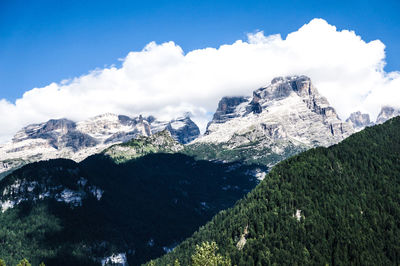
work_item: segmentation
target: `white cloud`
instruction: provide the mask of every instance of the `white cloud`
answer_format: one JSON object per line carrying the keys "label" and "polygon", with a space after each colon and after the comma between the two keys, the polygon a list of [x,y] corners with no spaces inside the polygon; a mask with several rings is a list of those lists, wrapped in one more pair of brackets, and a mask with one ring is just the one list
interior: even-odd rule
{"label": "white cloud", "polygon": [[232,44],[191,51],[185,54],[179,46],[172,42],[160,44],[150,43],[141,51],[128,53],[120,68],[112,67],[93,71],[86,75],[28,91],[14,103],[0,100],[0,141],[8,140],[18,129],[30,123],[45,121],[49,119],[65,117],[75,120],[80,120],[106,112],[131,115],[144,114],[153,114],[163,119],[168,119],[190,111],[203,128],[214,111],[220,98],[226,95],[250,95],[253,90],[268,83],[273,77],[295,74],[304,74],[310,76],[321,93],[326,96],[342,118],[346,118],[352,111],[359,110],[370,113],[374,119],[383,104],[400,106],[400,72],[384,73],[385,58],[384,45],[379,39],[366,43],[352,31],[345,30],[339,31],[322,19],[314,19],[295,32],[291,33],[283,40],[280,35],[264,36],[263,31],[248,35],[248,41],[239,40]]}

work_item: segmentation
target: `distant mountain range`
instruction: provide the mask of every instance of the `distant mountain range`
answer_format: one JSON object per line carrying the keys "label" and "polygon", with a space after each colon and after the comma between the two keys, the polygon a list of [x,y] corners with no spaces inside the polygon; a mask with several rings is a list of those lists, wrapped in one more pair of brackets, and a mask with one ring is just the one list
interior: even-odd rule
{"label": "distant mountain range", "polygon": [[400,115],[400,109],[397,109],[390,106],[383,106],[375,122],[370,121],[370,119],[369,114],[362,114],[360,111],[352,113],[348,119],[345,121],[351,123],[355,130],[359,131],[363,129],[368,126],[372,126],[377,124],[381,124],[388,120],[392,118]]}
{"label": "distant mountain range", "polygon": [[157,120],[153,116],[131,118],[126,116],[110,114],[103,114],[87,120],[76,123],[67,119],[50,120],[44,123],[30,125],[17,132],[12,141],[0,146],[0,173],[6,173],[14,169],[31,162],[59,158],[65,158],[74,160],[79,162],[89,156],[100,152],[114,144],[126,142],[134,138],[141,136],[149,136],[163,130],[168,130],[175,140],[183,144],[190,142],[199,136],[200,132],[196,124],[188,117],[183,117],[166,122]]}
{"label": "distant mountain range", "polygon": [[[160,121],[153,117],[131,117],[112,114],[105,114],[84,121],[76,122],[66,119],[59,119],[27,126],[18,132],[10,142],[0,146],[0,241],[0,257],[13,264],[24,256],[37,264],[43,260],[49,265],[84,265],[120,262],[136,265],[170,252],[177,245],[220,211],[229,208],[264,179],[276,164],[298,153],[317,147],[327,147],[339,143],[363,128],[382,123],[391,118],[400,114],[400,110],[384,106],[375,123],[370,121],[369,115],[355,112],[345,121],[341,120],[334,109],[305,75],[274,78],[269,85],[255,90],[251,97],[222,97],[204,135],[200,136],[199,128],[188,116],[168,121]],[[189,254],[182,255],[180,247],[176,256],[186,262]]]}
{"label": "distant mountain range", "polygon": [[170,132],[174,139],[183,144],[188,144],[188,153],[203,159],[214,159],[226,161],[236,161],[263,162],[271,166],[292,155],[316,146],[329,146],[368,126],[381,123],[400,114],[400,110],[387,106],[383,107],[375,123],[371,122],[368,114],[354,113],[344,122],[340,120],[334,109],[324,97],[320,95],[308,77],[304,76],[275,77],[270,85],[255,90],[252,97],[222,97],[213,118],[209,123],[204,136],[200,136],[200,129],[188,116],[168,121],[160,121],[152,116],[146,117],[140,116],[132,118],[123,115],[105,114],[83,121],[77,122],[66,119],[55,119],[42,123],[29,125],[18,131],[11,141],[0,146],[0,178],[27,163],[58,158],[68,158],[78,162],[115,144],[123,143],[140,136],[148,136],[166,129]]}

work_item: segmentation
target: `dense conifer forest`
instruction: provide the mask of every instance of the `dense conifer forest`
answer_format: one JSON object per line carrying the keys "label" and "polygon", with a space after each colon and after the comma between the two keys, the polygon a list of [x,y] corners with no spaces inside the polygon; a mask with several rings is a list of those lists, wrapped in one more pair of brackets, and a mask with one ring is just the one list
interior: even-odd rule
{"label": "dense conifer forest", "polygon": [[253,191],[249,193],[232,208],[220,212],[208,223],[168,254],[155,261],[151,261],[148,265],[195,265],[199,246],[215,242],[215,256],[225,256],[235,265],[400,265],[400,116],[380,125],[368,128],[329,148],[316,148],[279,163]]}
{"label": "dense conifer forest", "polygon": [[79,192],[83,190],[79,184],[83,181],[87,182],[86,187],[94,186],[103,190],[101,201],[90,195],[83,197],[81,206],[72,206],[49,197],[38,201],[39,185],[21,196],[22,202],[12,208],[0,213],[0,257],[9,265],[16,265],[21,259],[26,258],[34,265],[38,265],[42,261],[47,265],[99,265],[102,257],[125,252],[130,265],[138,265],[150,259],[159,257],[189,236],[221,210],[231,207],[239,199],[254,188],[259,181],[249,171],[254,168],[233,163],[226,164],[206,161],[199,161],[182,154],[151,154],[122,163],[117,163],[109,157],[100,154],[88,158],[79,164],[69,160],[62,159],[46,161],[30,164],[18,170],[0,182],[0,191],[17,184],[22,188],[21,181],[30,184],[35,183],[61,192],[64,188]]}

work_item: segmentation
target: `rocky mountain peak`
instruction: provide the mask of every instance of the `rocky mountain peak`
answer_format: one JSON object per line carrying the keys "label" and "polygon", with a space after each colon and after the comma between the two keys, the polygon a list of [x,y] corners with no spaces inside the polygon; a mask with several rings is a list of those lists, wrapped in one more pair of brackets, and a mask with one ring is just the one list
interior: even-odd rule
{"label": "rocky mountain peak", "polygon": [[82,121],[76,123],[67,119],[50,120],[44,123],[29,125],[18,132],[10,142],[0,146],[0,174],[9,171],[27,163],[32,162],[49,159],[62,158],[66,158],[80,161],[93,154],[98,153],[116,143],[123,143],[140,136],[147,137],[163,130],[168,130],[174,139],[183,144],[190,142],[199,136],[200,132],[198,126],[187,116],[169,121],[159,121],[152,116],[146,117],[141,115],[133,118],[123,115],[119,115],[108,113]]}
{"label": "rocky mountain peak", "polygon": [[14,135],[13,140],[15,142],[19,142],[25,140],[29,138],[43,138],[45,139],[54,137],[55,135],[59,135],[64,134],[76,128],[76,124],[72,121],[64,118],[62,119],[52,119],[44,123],[34,124],[29,125],[23,128]]}
{"label": "rocky mountain peak", "polygon": [[326,146],[336,143],[355,132],[350,124],[340,120],[335,110],[313,85],[310,78],[305,76],[289,76],[274,78],[269,85],[258,89],[253,92],[253,97],[225,97],[221,99],[213,119],[209,124],[205,135],[195,140],[193,144],[206,143],[212,143],[226,145],[231,149],[237,148],[256,143],[258,150],[266,150],[266,154],[276,154],[280,155],[285,154],[290,150],[303,150],[307,147]]}
{"label": "rocky mountain peak", "polygon": [[312,84],[310,78],[306,76],[288,76],[286,77],[280,77],[274,78],[268,86],[264,87],[258,89],[253,92],[253,102],[258,102],[261,100],[277,100],[288,97],[291,93],[295,92],[302,97],[308,97],[313,96],[318,93]]}
{"label": "rocky mountain peak", "polygon": [[369,114],[364,114],[359,111],[358,111],[350,114],[349,118],[346,119],[346,122],[352,124],[353,128],[357,130],[357,131],[361,130],[367,126],[370,126],[374,123],[371,123]]}
{"label": "rocky mountain peak", "polygon": [[[233,96],[229,97],[228,96],[224,97],[219,101],[217,109],[213,116],[213,120],[208,123],[207,128],[212,123],[223,123],[235,117],[240,116],[242,112],[241,113],[238,109],[239,105],[243,105],[244,103],[244,106],[248,104],[251,98],[252,97],[237,96]],[[209,134],[207,129],[205,134]],[[242,108],[243,112],[246,108]]]}
{"label": "rocky mountain peak", "polygon": [[376,122],[376,124],[380,124],[383,123],[393,117],[400,115],[400,109],[397,109],[391,106],[383,106],[381,109],[380,113],[378,115]]}
{"label": "rocky mountain peak", "polygon": [[[301,76],[291,76],[274,78],[268,86],[257,89],[253,93],[253,98],[250,103],[246,108],[247,112],[260,113],[268,109],[268,106],[273,104],[274,102],[297,96],[305,103],[310,110],[320,115],[325,119],[328,124],[330,120],[340,120],[334,108],[330,106],[326,98],[319,94],[318,90],[313,85],[309,77],[303,75]],[[337,130],[334,127],[333,130]]]}
{"label": "rocky mountain peak", "polygon": [[[31,140],[35,139],[45,141],[46,144],[55,149],[70,148],[74,151],[77,151],[83,147],[91,147],[96,145],[97,141],[90,136],[84,133],[80,132],[76,130],[76,123],[70,120],[62,118],[64,119],[53,119],[46,122],[45,123],[29,125],[18,132],[16,134],[13,139],[12,138],[13,143],[21,143]],[[25,148],[19,147],[6,151],[9,153],[18,152]]]}
{"label": "rocky mountain peak", "polygon": [[174,138],[174,139],[180,143],[185,144],[190,142],[197,138],[200,134],[200,131],[197,125],[191,120],[189,116],[185,116],[185,117],[178,118],[170,121],[167,126],[166,128],[171,134]]}

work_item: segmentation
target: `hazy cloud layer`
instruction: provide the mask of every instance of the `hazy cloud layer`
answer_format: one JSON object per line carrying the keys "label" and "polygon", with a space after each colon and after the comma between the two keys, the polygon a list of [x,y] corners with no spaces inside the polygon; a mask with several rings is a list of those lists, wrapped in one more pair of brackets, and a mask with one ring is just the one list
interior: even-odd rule
{"label": "hazy cloud layer", "polygon": [[316,86],[337,110],[342,119],[346,118],[351,112],[359,110],[370,113],[374,120],[383,104],[396,106],[400,106],[400,72],[385,73],[383,69],[385,62],[385,46],[381,41],[377,40],[366,43],[352,31],[345,30],[339,31],[322,19],[314,19],[295,32],[291,33],[284,39],[279,35],[264,36],[263,31],[248,35],[248,41],[239,40],[232,44],[191,51],[185,54],[179,46],[172,42],[160,44],[150,43],[141,51],[129,53],[120,68],[114,67],[93,71],[86,75],[28,91],[13,104],[5,100],[0,100],[0,142],[8,141],[16,131],[27,124],[65,117],[74,120],[81,120],[100,114],[108,112],[127,115],[152,114],[163,119],[167,119],[178,116],[185,112],[191,112],[193,117],[203,128],[215,109],[220,98],[227,95],[250,95],[253,90],[268,84],[273,77],[297,74],[309,75]]}

